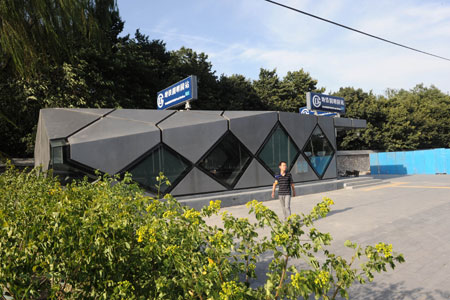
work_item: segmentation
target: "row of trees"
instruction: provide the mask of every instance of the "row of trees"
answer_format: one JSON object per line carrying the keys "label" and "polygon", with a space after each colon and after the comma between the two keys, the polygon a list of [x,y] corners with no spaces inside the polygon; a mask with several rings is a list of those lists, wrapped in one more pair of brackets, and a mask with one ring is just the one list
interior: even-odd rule
{"label": "row of trees", "polygon": [[[35,1],[18,4],[13,0],[7,0],[0,8],[0,110],[0,156],[30,156],[33,151],[34,137],[39,109],[46,107],[114,107],[151,109],[156,108],[156,93],[168,85],[192,74],[197,75],[199,80],[199,101],[193,102],[193,109],[262,110],[277,110],[297,112],[300,107],[305,105],[305,94],[309,91],[325,92],[325,88],[318,86],[318,82],[302,69],[289,72],[281,79],[274,70],[260,69],[259,79],[251,80],[241,75],[216,75],[207,55],[187,48],[169,52],[163,41],[153,40],[137,31],[133,37],[120,35],[124,24],[119,15],[114,1],[106,0],[89,1],[79,0],[56,1]],[[411,90],[388,91],[385,96],[377,96],[372,93],[352,88],[342,88],[334,94],[347,98],[347,117],[368,119],[368,129],[360,132],[340,132],[338,141],[340,149],[370,149],[391,150],[450,147],[450,96],[433,87],[418,86]],[[84,14],[76,14],[84,6]]]}
{"label": "row of trees", "polygon": [[438,148],[450,147],[450,95],[444,93],[434,86],[427,87],[420,83],[410,90],[387,90],[385,96],[376,96],[371,92],[367,93],[360,89],[348,88],[342,88],[335,94],[346,98],[347,107],[347,117],[367,119],[368,125],[366,130],[344,132],[338,135],[339,146],[343,149],[367,149],[393,151]]}

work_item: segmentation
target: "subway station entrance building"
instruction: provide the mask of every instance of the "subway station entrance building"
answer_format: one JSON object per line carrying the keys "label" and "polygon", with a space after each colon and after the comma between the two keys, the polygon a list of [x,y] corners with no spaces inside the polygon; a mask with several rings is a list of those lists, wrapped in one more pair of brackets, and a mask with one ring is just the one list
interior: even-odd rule
{"label": "subway station entrance building", "polygon": [[324,117],[294,113],[270,111],[185,111],[163,110],[95,109],[52,108],[40,110],[35,150],[35,166],[41,166],[44,170],[51,169],[63,181],[86,176],[94,178],[96,170],[113,175],[129,172],[138,183],[150,193],[155,192],[156,178],[161,170],[169,179],[172,185],[163,188],[165,192],[169,192],[176,196],[197,195],[224,191],[253,189],[272,185],[279,161],[286,161],[295,183],[337,178],[336,157],[336,129],[366,128],[366,120]]}

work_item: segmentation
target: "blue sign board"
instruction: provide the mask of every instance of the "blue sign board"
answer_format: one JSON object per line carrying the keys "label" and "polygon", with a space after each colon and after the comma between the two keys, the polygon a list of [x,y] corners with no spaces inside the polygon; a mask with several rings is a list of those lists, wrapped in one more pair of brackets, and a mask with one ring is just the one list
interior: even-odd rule
{"label": "blue sign board", "polygon": [[326,112],[320,111],[316,111],[316,115],[321,116],[335,116],[338,114],[336,113]]}
{"label": "blue sign board", "polygon": [[301,107],[299,110],[300,114],[314,114],[314,112],[309,110],[307,107]]}
{"label": "blue sign board", "polygon": [[338,114],[334,113],[321,111],[314,111],[310,110],[306,107],[301,107],[299,110],[300,114],[305,114],[321,116],[335,116]]}
{"label": "blue sign board", "polygon": [[176,106],[180,105],[188,101],[195,100],[197,99],[197,78],[194,74],[184,79],[157,93],[157,110],[164,110]]}
{"label": "blue sign board", "polygon": [[345,112],[345,99],[341,97],[332,96],[328,95],[311,92],[308,92],[306,96],[307,98],[307,107],[309,110],[313,110],[331,112],[342,114],[346,113]]}

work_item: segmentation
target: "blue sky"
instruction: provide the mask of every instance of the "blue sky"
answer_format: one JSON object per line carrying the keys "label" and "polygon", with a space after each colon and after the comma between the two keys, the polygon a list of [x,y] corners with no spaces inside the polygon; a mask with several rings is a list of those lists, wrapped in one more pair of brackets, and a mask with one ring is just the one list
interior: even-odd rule
{"label": "blue sky", "polygon": [[[285,9],[260,0],[158,0],[118,0],[120,14],[125,23],[124,33],[133,34],[138,28],[152,39],[162,39],[170,50],[176,50],[183,46],[208,54],[217,74],[242,74],[251,79],[257,79],[261,67],[271,69],[276,68],[281,78],[289,71],[294,71],[302,68],[318,81],[318,86],[327,88],[327,92],[337,91],[340,87],[351,86],[384,95],[386,88],[409,89],[420,83],[427,85],[433,84],[446,93],[450,93],[450,61],[444,61],[382,42]],[[278,0],[280,2],[387,39],[439,55],[450,58],[450,1],[424,1],[404,0],[400,1],[374,0],[351,1],[347,0],[322,1],[318,0]]]}

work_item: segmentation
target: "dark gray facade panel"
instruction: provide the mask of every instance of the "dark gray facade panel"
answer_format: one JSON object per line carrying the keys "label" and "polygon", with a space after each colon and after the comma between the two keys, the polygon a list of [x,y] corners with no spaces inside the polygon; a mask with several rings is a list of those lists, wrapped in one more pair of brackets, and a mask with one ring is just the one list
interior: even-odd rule
{"label": "dark gray facade panel", "polygon": [[171,110],[156,110],[144,109],[140,110],[132,109],[118,109],[108,115],[108,117],[114,117],[131,120],[145,122],[149,123],[156,124],[162,120],[175,113],[175,111]]}
{"label": "dark gray facade panel", "polygon": [[228,127],[227,120],[218,115],[197,113],[198,112],[177,112],[159,124],[158,127],[162,129],[162,141],[170,147],[188,159],[193,163],[197,162],[214,144],[227,130]]}
{"label": "dark gray facade panel", "polygon": [[336,144],[335,131],[334,122],[332,117],[322,116],[323,117],[318,117],[318,123],[329,140],[334,148],[335,150],[336,148]]}
{"label": "dark gray facade panel", "polygon": [[223,116],[229,118],[244,118],[248,117],[264,115],[271,114],[277,114],[277,112],[275,111],[236,111],[226,110],[225,112],[224,110]]}
{"label": "dark gray facade panel", "polygon": [[178,111],[162,122],[158,125],[161,129],[165,129],[176,128],[193,125],[202,124],[218,121],[226,122],[226,120],[222,117],[218,111],[211,111],[211,113],[207,113],[195,111]]}
{"label": "dark gray facade panel", "polygon": [[100,108],[96,109],[92,108],[66,108],[66,110],[70,110],[71,111],[85,113],[89,114],[93,114],[99,116],[99,117],[104,116],[114,110],[115,109],[107,108]]}
{"label": "dark gray facade panel", "polygon": [[218,116],[223,115],[221,114],[225,111],[221,110],[204,110],[200,111],[194,111],[196,112],[206,114],[210,114]]}
{"label": "dark gray facade panel", "polygon": [[198,169],[194,167],[182,180],[180,183],[178,183],[172,191],[171,194],[175,196],[180,195],[192,194],[214,192],[223,191],[227,189],[220,184]]}
{"label": "dark gray facade panel", "polygon": [[160,142],[160,132],[158,128],[152,124],[116,118],[105,117],[77,133],[69,138],[71,159],[83,164],[110,174],[117,173]]}
{"label": "dark gray facade panel", "polygon": [[249,166],[248,166],[246,170],[239,180],[235,187],[236,189],[272,185],[274,182],[274,177],[255,159],[253,159]]}
{"label": "dark gray facade panel", "polygon": [[234,111],[225,111],[223,116],[229,120],[229,126],[232,133],[254,154],[255,154],[269,134],[271,130],[274,126],[278,119],[277,112],[268,112]]}
{"label": "dark gray facade panel", "polygon": [[291,137],[297,145],[299,149],[302,149],[304,145],[317,123],[317,117],[312,115],[302,115],[297,113],[279,112],[279,119],[281,123]]}
{"label": "dark gray facade panel", "polygon": [[39,117],[38,125],[36,134],[36,138],[34,152],[34,161],[35,167],[41,166],[43,171],[48,170],[50,162],[50,144],[49,140],[43,120],[43,114],[41,109]]}
{"label": "dark gray facade panel", "polygon": [[149,132],[106,139],[101,139],[93,141],[78,143],[71,143],[70,150],[71,159],[80,163],[109,174],[115,174],[124,168],[142,155],[149,149],[158,144],[160,137],[159,132],[152,131]]}
{"label": "dark gray facade panel", "polygon": [[363,119],[352,119],[352,127],[355,128],[366,128],[367,126],[367,121]]}
{"label": "dark gray facade panel", "polygon": [[334,124],[335,127],[350,128],[352,127],[352,122],[350,118],[333,118]]}
{"label": "dark gray facade panel", "polygon": [[95,141],[103,139],[107,139],[136,134],[148,132],[159,131],[159,129],[153,124],[129,120],[117,118],[105,117],[87,127],[73,135],[68,139],[70,143],[82,143],[90,141]]}
{"label": "dark gray facade panel", "polygon": [[322,179],[327,179],[336,178],[337,176],[337,168],[336,155],[334,155]]}
{"label": "dark gray facade panel", "polygon": [[188,159],[193,163],[195,163],[202,157],[227,130],[227,125],[225,120],[225,122],[217,121],[209,123],[193,125],[182,127],[167,129],[162,130],[162,141],[170,147]]}
{"label": "dark gray facade panel", "polygon": [[100,116],[93,114],[84,113],[80,111],[75,111],[71,110],[54,108],[55,109],[43,109],[39,112],[42,116],[41,122],[42,120],[45,125],[45,128],[49,139],[53,139],[66,138],[78,130],[91,123],[100,118]]}
{"label": "dark gray facade panel", "polygon": [[318,177],[302,155],[299,155],[298,159],[297,160],[294,164],[290,172],[295,183],[296,182],[300,182],[307,181],[318,180]]}

